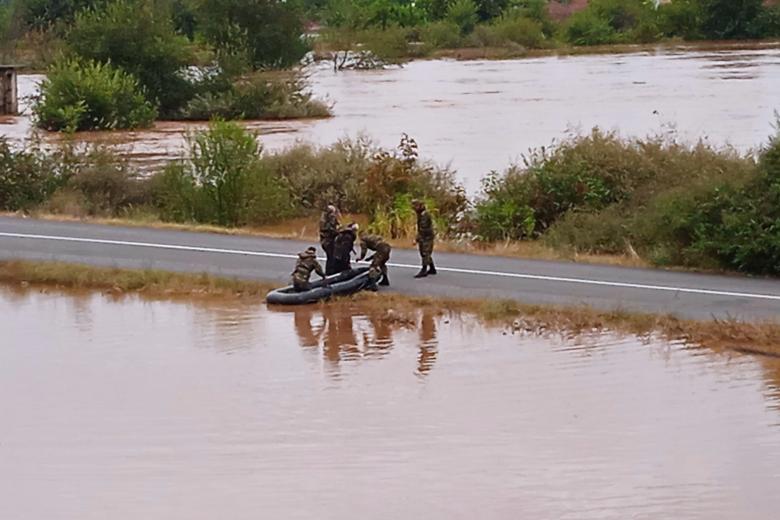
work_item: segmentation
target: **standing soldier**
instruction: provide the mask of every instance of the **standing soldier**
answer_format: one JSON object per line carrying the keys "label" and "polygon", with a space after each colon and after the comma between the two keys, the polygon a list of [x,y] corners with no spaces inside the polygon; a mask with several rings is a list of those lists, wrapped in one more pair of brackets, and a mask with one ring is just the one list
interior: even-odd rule
{"label": "standing soldier", "polygon": [[335,274],[335,269],[333,251],[334,246],[339,227],[339,211],[334,205],[329,204],[321,216],[319,226],[320,242],[321,246],[325,253],[326,257],[326,266],[325,270],[327,275]]}
{"label": "standing soldier", "polygon": [[415,275],[415,279],[437,274],[432,258],[435,234],[432,218],[431,217],[422,201],[415,199],[412,204],[417,216],[417,233],[415,241],[418,246],[422,262],[422,269]]}
{"label": "standing soldier", "polygon": [[354,253],[354,244],[357,238],[358,224],[353,223],[341,229],[335,239],[333,248],[334,264],[334,273],[340,273],[351,269],[350,260],[351,254]]}
{"label": "standing soldier", "polygon": [[371,262],[369,269],[369,278],[375,290],[377,281],[381,276],[382,280],[378,284],[384,286],[390,286],[386,264],[390,257],[391,246],[385,242],[379,235],[367,235],[363,234],[360,239],[361,251],[359,260],[363,261],[369,249],[375,252],[369,259]]}
{"label": "standing soldier", "polygon": [[299,253],[295,268],[292,274],[292,281],[294,288],[297,292],[302,292],[307,291],[311,288],[309,282],[312,270],[325,279],[325,274],[316,257],[316,250],[314,246],[307,248],[304,252]]}

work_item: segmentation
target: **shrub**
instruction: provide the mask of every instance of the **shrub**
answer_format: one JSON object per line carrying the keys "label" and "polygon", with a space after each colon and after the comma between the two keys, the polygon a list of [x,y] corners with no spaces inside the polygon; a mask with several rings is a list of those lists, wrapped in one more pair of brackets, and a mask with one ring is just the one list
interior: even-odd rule
{"label": "shrub", "polygon": [[23,2],[22,17],[25,26],[30,29],[39,30],[45,30],[56,24],[68,25],[73,21],[75,14],[79,11],[93,6],[102,0],[26,0]]}
{"label": "shrub", "polygon": [[107,216],[118,216],[135,207],[146,205],[150,202],[150,195],[147,184],[129,164],[127,160],[119,157],[108,150],[97,148],[89,151],[81,156],[78,169],[69,179],[64,189],[79,195],[83,212],[88,215]]}
{"label": "shrub", "polygon": [[543,32],[541,23],[536,21],[522,16],[505,15],[495,21],[493,25],[497,34],[502,40],[512,42],[523,46],[527,48],[538,48],[543,47],[545,40],[545,36]]}
{"label": "shrub", "polygon": [[460,34],[460,30],[458,26],[451,22],[445,21],[438,21],[430,24],[426,27],[423,33],[424,41],[435,48],[445,49],[448,48],[456,48],[462,45]]}
{"label": "shrub", "polygon": [[653,41],[658,38],[659,33],[656,10],[647,2],[640,0],[592,0],[586,9],[577,13],[571,17],[566,28],[566,37],[569,42],[576,45],[592,45],[613,43],[617,41]]}
{"label": "shrub", "polygon": [[706,38],[719,39],[726,39],[750,37],[750,28],[762,12],[762,0],[699,0],[701,4],[701,30]]}
{"label": "shrub", "polygon": [[702,13],[700,0],[676,0],[672,2],[660,5],[658,9],[659,28],[664,35],[669,36],[678,36],[689,40],[702,38],[700,29]]}
{"label": "shrub", "polygon": [[614,43],[617,38],[616,32],[610,24],[608,20],[603,19],[589,9],[586,9],[571,16],[565,28],[565,36],[567,41],[572,44],[580,46],[589,45],[596,45]]}
{"label": "shrub", "polygon": [[303,76],[295,72],[287,74],[276,74],[272,76],[264,74],[256,74],[238,79],[224,87],[206,91],[197,95],[173,117],[177,119],[196,120],[207,120],[217,117],[224,119],[278,119],[328,117],[331,115],[330,107],[322,101],[314,99]]}
{"label": "shrub", "polygon": [[478,19],[477,11],[478,7],[473,0],[454,0],[447,9],[446,20],[458,27],[462,36],[473,31]]}
{"label": "shrub", "polygon": [[[701,144],[689,147],[657,139],[638,141],[624,141],[613,135],[594,130],[590,135],[572,138],[550,151],[544,150],[531,154],[523,167],[513,166],[501,176],[491,175],[483,183],[483,194],[476,204],[476,224],[488,238],[504,237],[520,239],[541,236],[562,218],[571,213],[590,213],[601,215],[605,210],[618,211],[627,218],[639,212],[641,208],[653,206],[658,195],[682,187],[689,191],[698,187],[716,184],[727,178],[735,181],[749,177],[753,169],[753,162],[729,150],[716,150]],[[615,248],[614,242],[604,244],[604,251]],[[599,249],[591,236],[589,250]],[[558,244],[568,235],[560,232]]]}
{"label": "shrub", "polygon": [[386,62],[395,62],[408,55],[410,49],[408,44],[406,31],[400,27],[394,26],[381,30],[371,29],[361,32],[358,37],[365,47],[373,53],[378,58]]}
{"label": "shrub", "polygon": [[573,211],[566,214],[552,225],[544,237],[545,243],[558,250],[572,250],[576,252],[608,254],[621,254],[626,252],[630,237],[628,221],[621,207],[612,206],[602,211],[592,212],[581,212]]}
{"label": "shrub", "polygon": [[285,188],[271,176],[270,170],[261,163],[259,155],[261,149],[253,133],[248,132],[235,123],[216,121],[211,123],[208,130],[193,134],[189,139],[189,156],[183,160],[168,166],[152,180],[154,200],[164,218],[179,221],[196,221],[228,226],[251,224],[261,224],[283,218],[290,213],[289,196]]}
{"label": "shrub", "polygon": [[0,138],[0,210],[5,211],[30,210],[44,201],[68,180],[68,170],[63,170],[60,162],[42,152],[36,148],[26,151],[15,151],[5,138]]}
{"label": "shrub", "polygon": [[754,38],[775,38],[780,37],[780,4],[764,6],[759,14],[748,26],[747,31],[750,36]]}
{"label": "shrub", "polygon": [[72,52],[83,58],[113,65],[133,74],[146,90],[150,99],[159,104],[162,115],[171,114],[193,96],[192,86],[180,73],[190,60],[186,39],[176,34],[170,19],[166,12],[155,7],[152,0],[114,0],[102,6],[83,11],[77,14],[73,25],[67,36],[67,43]]}
{"label": "shrub", "polygon": [[654,214],[655,222],[669,223],[673,233],[665,242],[674,245],[679,253],[669,256],[668,261],[685,265],[712,266],[758,274],[780,275],[780,186],[780,143],[776,139],[762,154],[758,167],[749,178],[736,181],[731,179],[710,185],[698,192],[677,194],[664,202]]}
{"label": "shrub", "polygon": [[405,136],[397,151],[385,151],[378,149],[367,139],[343,140],[324,148],[317,148],[307,145],[299,145],[285,151],[264,157],[263,161],[273,173],[273,177],[280,179],[292,196],[294,206],[303,209],[316,209],[333,202],[346,212],[367,214],[374,219],[389,218],[394,214],[401,197],[425,197],[448,224],[453,224],[457,215],[466,209],[466,199],[463,190],[455,181],[451,171],[421,162],[417,157],[416,142]]}
{"label": "shrub", "polygon": [[32,109],[37,125],[48,130],[65,130],[72,131],[94,129],[119,129],[141,127],[151,125],[157,114],[153,106],[146,98],[143,90],[134,77],[107,64],[69,59],[60,59],[49,68],[47,77],[41,84],[40,95],[35,101]]}
{"label": "shrub", "polygon": [[250,65],[255,69],[284,67],[294,64],[300,60],[308,49],[307,42],[300,37],[303,32],[303,18],[295,3],[276,0],[201,0],[197,5],[197,18],[198,24],[206,40],[218,49],[245,50]]}

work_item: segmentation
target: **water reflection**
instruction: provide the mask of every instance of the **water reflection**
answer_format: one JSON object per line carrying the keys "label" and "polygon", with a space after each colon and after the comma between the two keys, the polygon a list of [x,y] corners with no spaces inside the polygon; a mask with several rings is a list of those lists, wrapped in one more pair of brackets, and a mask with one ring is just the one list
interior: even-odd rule
{"label": "water reflection", "polygon": [[394,336],[397,331],[412,329],[416,330],[418,335],[418,349],[416,373],[423,376],[429,373],[435,363],[438,354],[437,321],[438,312],[428,309],[421,310],[418,317],[415,312],[412,318],[391,312],[376,312],[366,314],[358,308],[346,305],[310,305],[290,308],[274,306],[268,307],[272,313],[292,314],[295,332],[300,346],[306,350],[316,349],[321,351],[322,357],[326,362],[328,373],[332,376],[338,378],[340,374],[340,365],[344,362],[357,362],[361,360],[382,359],[390,353],[394,346]]}
{"label": "water reflection", "polygon": [[0,519],[55,518],[86,520],[152,518],[237,518],[346,519],[557,518],[602,519],[645,518],[772,519],[780,508],[780,391],[780,360],[713,352],[658,340],[593,332],[577,339],[487,328],[472,316],[440,316],[435,309],[372,312],[349,305],[311,306],[277,310],[249,301],[158,301],[98,294],[72,294],[0,287],[0,411],[4,420],[0,442]]}
{"label": "water reflection", "polygon": [[421,319],[419,329],[419,347],[418,364],[417,373],[423,376],[427,375],[431,370],[436,361],[438,350],[438,345],[436,319],[432,312],[428,309],[423,309],[421,313]]}

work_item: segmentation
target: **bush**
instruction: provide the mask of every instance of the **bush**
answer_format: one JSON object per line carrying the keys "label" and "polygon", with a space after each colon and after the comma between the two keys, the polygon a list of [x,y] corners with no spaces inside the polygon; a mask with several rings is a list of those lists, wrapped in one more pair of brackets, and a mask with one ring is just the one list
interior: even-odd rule
{"label": "bush", "polygon": [[287,67],[294,64],[302,58],[308,49],[307,42],[300,37],[303,32],[303,18],[295,3],[276,0],[202,0],[198,3],[197,14],[198,24],[206,40],[218,49],[233,52],[245,52],[249,63],[254,69]]}
{"label": "bush", "polygon": [[757,274],[780,275],[780,163],[780,143],[776,139],[762,154],[758,167],[748,179],[724,180],[690,193],[677,193],[663,201],[651,214],[648,225],[649,235],[653,236],[651,225],[665,224],[668,228],[666,239],[660,244],[668,244],[666,251],[677,251],[662,259],[671,263],[695,266],[711,266]]}
{"label": "bush", "polygon": [[519,16],[505,15],[495,21],[493,25],[496,33],[501,40],[515,43],[523,46],[527,48],[540,48],[544,46],[545,38],[541,23],[525,17]]}
{"label": "bush", "polygon": [[400,198],[425,197],[449,225],[454,223],[458,215],[465,210],[467,203],[463,189],[455,182],[453,172],[418,161],[415,141],[405,136],[396,152],[389,152],[378,149],[367,139],[343,140],[327,148],[316,148],[306,145],[300,145],[279,153],[264,157],[263,161],[273,173],[273,177],[281,180],[292,197],[293,205],[303,210],[319,208],[330,202],[336,204],[346,212],[368,214],[372,219],[389,218],[396,214]]}
{"label": "bush", "polygon": [[216,121],[211,123],[208,130],[194,134],[189,139],[189,155],[186,159],[168,166],[152,180],[156,205],[164,218],[177,221],[194,221],[229,226],[252,224],[261,224],[283,218],[290,213],[289,196],[285,188],[270,175],[270,170],[261,163],[259,155],[261,149],[256,140],[256,136],[234,123]]}
{"label": "bush", "polygon": [[217,117],[224,119],[280,119],[326,117],[331,115],[330,107],[323,102],[313,98],[304,77],[295,72],[288,74],[276,74],[272,76],[264,74],[258,74],[238,79],[224,87],[206,91],[196,96],[173,117],[177,119],[194,120],[207,120]]}
{"label": "bush", "polygon": [[146,90],[150,99],[157,103],[163,116],[172,113],[190,99],[194,93],[192,87],[180,72],[190,61],[186,38],[176,34],[167,13],[155,7],[152,0],[114,0],[102,6],[77,13],[73,26],[67,36],[67,42],[72,52],[83,58],[113,65],[133,74]]}
{"label": "bush", "polygon": [[[738,180],[748,177],[753,168],[751,161],[728,150],[716,150],[701,144],[689,147],[656,139],[640,141],[624,141],[613,135],[594,130],[590,135],[572,138],[550,151],[535,152],[527,159],[524,167],[513,166],[501,176],[491,175],[483,183],[483,194],[476,204],[476,222],[481,234],[490,239],[501,237],[521,239],[542,236],[562,218],[576,219],[568,213],[589,213],[606,216],[605,210],[618,211],[627,218],[638,213],[643,208],[653,206],[659,194],[668,193],[678,188],[688,191],[719,183],[724,179]],[[599,250],[598,244],[591,235],[588,250]],[[616,244],[612,242],[602,244],[604,252],[613,250]],[[567,234],[560,231],[558,243],[563,243]]]}
{"label": "bush", "polygon": [[5,211],[30,210],[44,201],[68,180],[68,171],[62,169],[62,163],[34,148],[29,151],[15,151],[5,138],[0,138],[0,210]]}
{"label": "bush", "polygon": [[568,42],[577,45],[592,45],[614,43],[618,41],[653,41],[659,38],[660,32],[657,19],[657,11],[647,2],[640,0],[592,0],[586,9],[577,13],[571,17],[566,28],[566,37]]}
{"label": "bush", "polygon": [[701,9],[700,0],[676,0],[658,7],[659,28],[664,35],[671,37],[678,36],[690,40],[702,38],[700,27],[702,14]]}
{"label": "bush", "polygon": [[565,28],[565,36],[567,41],[572,44],[578,46],[607,44],[614,43],[617,39],[617,35],[615,31],[608,21],[600,17],[588,8],[571,16]]}
{"label": "bush", "polygon": [[717,39],[729,39],[751,37],[750,28],[763,11],[762,0],[699,0],[701,4],[701,30],[706,38]]}
{"label": "bush", "polygon": [[365,47],[381,60],[387,62],[394,62],[408,56],[410,48],[407,39],[407,32],[401,27],[394,26],[382,30],[372,29],[361,32],[358,37]]}
{"label": "bush", "polygon": [[458,26],[451,22],[445,21],[438,21],[428,25],[423,32],[423,37],[425,42],[435,48],[441,49],[456,48],[462,46],[462,41],[460,35],[460,30]]}
{"label": "bush", "polygon": [[156,117],[156,111],[151,103],[147,100],[143,90],[134,77],[107,64],[69,59],[61,59],[49,68],[46,79],[42,82],[39,96],[35,101],[32,109],[37,125],[48,130],[64,130],[73,131],[93,129],[122,129],[150,126]]}
{"label": "bush", "polygon": [[145,205],[150,202],[150,193],[148,189],[148,185],[129,164],[126,159],[121,158],[105,149],[95,149],[89,151],[81,157],[78,169],[69,179],[63,189],[78,195],[83,213],[87,215],[116,217],[133,208]]}
{"label": "bush", "polygon": [[446,20],[459,28],[461,35],[467,34],[473,31],[476,24],[479,19],[477,13],[478,8],[473,0],[454,0],[447,9]]}
{"label": "bush", "polygon": [[776,5],[770,6],[764,6],[759,14],[748,26],[747,30],[751,37],[758,38],[775,38],[780,37],[780,5]]}
{"label": "bush", "polygon": [[66,26],[72,22],[76,13],[83,9],[91,7],[102,0],[25,0],[22,5],[22,19],[24,24],[28,29],[39,30],[46,30],[56,24],[60,24]]}

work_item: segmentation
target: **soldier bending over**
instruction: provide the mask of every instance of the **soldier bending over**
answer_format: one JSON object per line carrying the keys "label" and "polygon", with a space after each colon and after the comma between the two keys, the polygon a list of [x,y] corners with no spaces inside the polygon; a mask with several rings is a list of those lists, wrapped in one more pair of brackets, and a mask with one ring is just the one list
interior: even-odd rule
{"label": "soldier bending over", "polygon": [[391,247],[379,235],[369,235],[363,234],[360,239],[361,251],[359,260],[363,260],[370,249],[375,252],[369,259],[371,262],[368,275],[374,290],[376,290],[377,281],[382,277],[378,285],[389,286],[389,281],[387,268],[386,264],[390,257]]}

